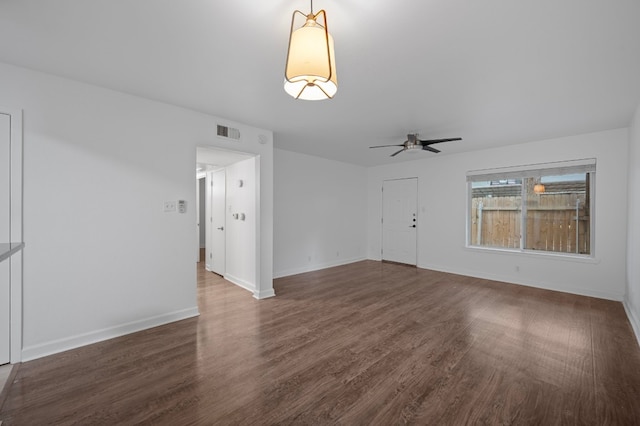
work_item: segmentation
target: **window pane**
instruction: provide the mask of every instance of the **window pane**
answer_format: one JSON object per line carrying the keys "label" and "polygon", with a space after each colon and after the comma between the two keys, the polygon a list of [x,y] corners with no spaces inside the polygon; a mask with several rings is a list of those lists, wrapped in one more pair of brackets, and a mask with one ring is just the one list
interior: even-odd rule
{"label": "window pane", "polygon": [[589,172],[554,176],[543,176],[524,179],[526,194],[526,222],[525,249],[567,253],[590,254]]}
{"label": "window pane", "polygon": [[522,179],[506,179],[471,183],[472,200],[470,216],[471,220],[470,235],[470,245],[498,248],[513,248],[520,249],[522,191]]}

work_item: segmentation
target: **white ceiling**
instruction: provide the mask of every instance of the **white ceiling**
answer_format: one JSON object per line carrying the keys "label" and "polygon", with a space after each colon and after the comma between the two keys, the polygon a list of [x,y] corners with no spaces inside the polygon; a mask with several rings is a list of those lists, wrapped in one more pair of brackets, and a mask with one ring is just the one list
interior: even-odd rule
{"label": "white ceiling", "polygon": [[39,70],[208,113],[274,131],[276,147],[363,165],[383,164],[436,155],[428,152],[391,158],[392,148],[369,150],[367,146],[403,142],[408,132],[419,132],[422,138],[461,137],[465,140],[438,146],[444,152],[438,155],[628,126],[633,112],[640,101],[640,0],[395,0],[315,0],[314,10],[326,9],[329,29],[334,37],[339,88],[334,100],[315,102],[296,101],[286,95],[282,83],[291,14],[295,8],[309,12],[308,0],[191,0],[169,1],[147,0],[1,0],[0,5],[0,61]]}

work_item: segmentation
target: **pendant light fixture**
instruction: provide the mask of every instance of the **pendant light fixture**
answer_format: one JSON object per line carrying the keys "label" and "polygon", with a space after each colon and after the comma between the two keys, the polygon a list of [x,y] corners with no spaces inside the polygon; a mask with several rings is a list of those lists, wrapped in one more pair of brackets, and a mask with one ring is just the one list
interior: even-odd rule
{"label": "pendant light fixture", "polygon": [[539,182],[534,185],[533,190],[535,194],[540,194],[545,193],[546,189],[544,185],[540,182]]}
{"label": "pendant light fixture", "polygon": [[[334,42],[327,28],[326,12],[322,10],[314,15],[313,8],[313,0],[311,0],[311,12],[306,15],[298,10],[294,11],[292,16],[288,50],[286,63],[284,88],[287,93],[296,99],[313,100],[332,99],[337,90],[337,79],[335,65]],[[304,17],[305,21],[303,25],[294,30],[297,15]],[[319,18],[323,18],[321,22],[317,22]]]}

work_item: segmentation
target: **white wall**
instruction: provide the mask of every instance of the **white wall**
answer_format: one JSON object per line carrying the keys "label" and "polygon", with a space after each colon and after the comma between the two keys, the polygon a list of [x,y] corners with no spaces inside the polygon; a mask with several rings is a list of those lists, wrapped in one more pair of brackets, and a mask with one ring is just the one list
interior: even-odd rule
{"label": "white wall", "polygon": [[[502,148],[472,152],[456,155],[424,155],[427,159],[368,169],[368,256],[372,259],[380,259],[381,230],[381,186],[384,179],[417,176],[419,189],[418,248],[418,267],[426,268],[617,300],[622,300],[625,292],[626,236],[627,210],[627,170],[628,128],[522,144]],[[465,177],[466,171],[473,170],[577,159],[597,158],[595,206],[595,261],[583,261],[547,256],[491,252],[465,248],[465,239],[467,188]]]}
{"label": "white wall", "polygon": [[6,243],[10,242],[10,201],[11,187],[10,183],[11,157],[11,138],[10,134],[11,124],[11,116],[0,111],[0,243]]}
{"label": "white wall", "polygon": [[[11,182],[10,178],[11,164],[11,116],[4,113],[0,109],[0,251],[4,252],[6,244],[11,242],[11,226],[10,222],[11,192]],[[0,259],[0,365],[10,361],[11,327],[10,315],[11,311],[11,292],[10,267],[11,259]]]}
{"label": "white wall", "polygon": [[274,275],[280,277],[366,259],[366,169],[362,167],[282,150],[274,149],[274,197],[275,201],[274,220]]}
{"label": "white wall", "polygon": [[[3,104],[24,110],[24,214],[23,361],[129,332],[197,314],[195,266],[192,247],[196,240],[194,170],[197,146],[211,146],[254,153],[261,156],[260,280],[257,284],[256,297],[272,295],[273,134],[269,131],[249,127],[192,111],[0,63],[0,89]],[[223,140],[215,136],[217,123],[240,128],[243,138],[240,142]],[[163,213],[163,200],[187,200],[187,214]],[[266,140],[266,144],[259,144],[259,136]]]}
{"label": "white wall", "polygon": [[[226,171],[226,212],[225,216],[226,232],[226,255],[225,278],[249,290],[254,291],[256,278],[255,274],[256,248],[255,239],[256,227],[256,176],[257,158],[253,157],[227,166]],[[242,220],[241,214],[244,214],[244,220]]]}
{"label": "white wall", "polygon": [[639,343],[640,343],[640,104],[632,121],[630,136],[629,163],[629,184],[628,193],[629,203],[628,222],[627,271],[625,307]]}

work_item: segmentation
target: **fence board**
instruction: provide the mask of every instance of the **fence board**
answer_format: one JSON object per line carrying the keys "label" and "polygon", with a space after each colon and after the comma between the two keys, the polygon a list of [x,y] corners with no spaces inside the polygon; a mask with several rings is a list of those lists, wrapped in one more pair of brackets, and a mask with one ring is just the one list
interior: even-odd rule
{"label": "fence board", "polygon": [[[530,196],[527,210],[526,231],[527,239],[525,248],[531,250],[538,250],[568,253],[580,253],[587,254],[590,246],[588,209],[585,209],[584,194],[574,193],[539,195]],[[503,197],[492,197],[487,196],[472,198],[471,213],[472,217],[471,230],[471,244],[492,247],[519,248],[521,235],[521,220],[520,197],[507,196]],[[578,199],[580,200],[578,215],[580,219],[576,226],[576,211],[575,206]],[[576,232],[580,246],[576,247]],[[483,209],[478,209],[481,204]]]}

